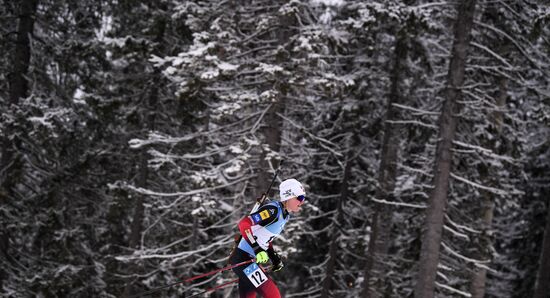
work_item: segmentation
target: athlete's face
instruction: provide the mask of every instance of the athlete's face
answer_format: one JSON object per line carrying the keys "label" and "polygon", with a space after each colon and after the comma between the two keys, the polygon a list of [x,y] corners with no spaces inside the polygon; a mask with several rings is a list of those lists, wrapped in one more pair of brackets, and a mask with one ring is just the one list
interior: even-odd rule
{"label": "athlete's face", "polygon": [[291,199],[287,201],[287,204],[286,209],[290,212],[298,212],[301,210],[301,206],[302,206],[305,200],[306,199],[301,196],[301,198],[294,197]]}

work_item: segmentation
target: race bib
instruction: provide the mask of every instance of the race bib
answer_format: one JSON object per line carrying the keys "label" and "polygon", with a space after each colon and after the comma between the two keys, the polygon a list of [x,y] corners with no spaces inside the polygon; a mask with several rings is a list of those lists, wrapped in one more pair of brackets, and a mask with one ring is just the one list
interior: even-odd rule
{"label": "race bib", "polygon": [[258,265],[259,264],[253,263],[247,267],[243,270],[245,274],[255,287],[257,288],[267,281],[267,278],[265,274]]}

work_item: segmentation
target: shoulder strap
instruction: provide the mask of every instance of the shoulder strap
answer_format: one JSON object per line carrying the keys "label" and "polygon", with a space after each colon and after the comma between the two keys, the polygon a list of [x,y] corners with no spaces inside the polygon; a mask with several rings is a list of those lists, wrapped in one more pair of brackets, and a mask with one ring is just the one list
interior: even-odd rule
{"label": "shoulder strap", "polygon": [[284,219],[284,213],[282,207],[281,208],[281,203],[277,201],[272,201],[267,204],[270,204],[277,208],[277,216],[275,220],[268,225],[267,226],[271,225],[277,222],[282,215]]}

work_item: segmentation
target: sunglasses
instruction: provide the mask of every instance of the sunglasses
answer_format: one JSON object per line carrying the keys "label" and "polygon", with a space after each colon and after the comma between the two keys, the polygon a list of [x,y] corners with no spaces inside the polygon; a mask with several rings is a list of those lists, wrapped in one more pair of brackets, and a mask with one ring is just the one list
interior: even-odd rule
{"label": "sunglasses", "polygon": [[296,197],[298,201],[302,203],[303,202],[304,202],[306,198],[305,195],[300,195]]}

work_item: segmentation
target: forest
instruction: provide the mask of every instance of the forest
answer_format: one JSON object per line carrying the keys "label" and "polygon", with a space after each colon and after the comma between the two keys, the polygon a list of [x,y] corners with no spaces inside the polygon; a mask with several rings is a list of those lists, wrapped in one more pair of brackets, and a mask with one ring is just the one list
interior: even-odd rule
{"label": "forest", "polygon": [[[189,282],[181,280],[225,267],[241,220],[264,192],[273,201],[279,200],[278,183],[291,177],[304,184],[307,199],[272,245],[283,256],[284,270],[270,273],[284,297],[397,297],[548,298],[550,294],[550,4],[544,0],[368,0],[78,0],[4,0],[0,6],[0,297],[190,297],[239,297],[231,269]],[[269,185],[278,170],[272,189]]]}

